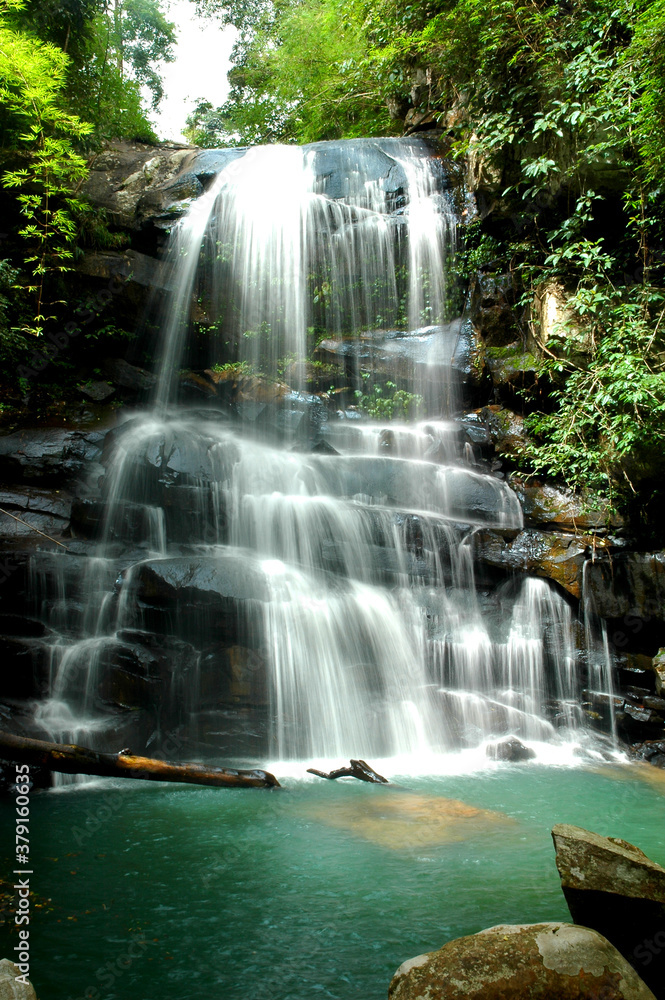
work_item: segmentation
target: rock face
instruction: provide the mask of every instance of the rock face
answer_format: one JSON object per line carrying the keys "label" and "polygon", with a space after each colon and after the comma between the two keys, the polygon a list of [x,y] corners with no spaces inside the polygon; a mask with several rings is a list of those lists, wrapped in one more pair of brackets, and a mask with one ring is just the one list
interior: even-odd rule
{"label": "rock face", "polygon": [[396,972],[389,989],[389,1000],[602,1000],[654,1000],[654,995],[612,944],[594,930],[562,923],[543,923],[530,925],[501,925],[450,942],[438,951],[422,955],[405,962]]}
{"label": "rock face", "polygon": [[488,565],[498,568],[508,568],[551,579],[560,585],[574,597],[579,599],[582,594],[582,580],[585,564],[592,547],[597,544],[593,537],[584,535],[577,536],[558,532],[545,532],[529,529],[520,532],[495,529],[477,531],[473,537],[475,557]]}
{"label": "rock face", "polygon": [[568,906],[575,922],[598,930],[627,958],[660,1000],[665,997],[665,869],[651,860],[638,848],[622,840],[603,837],[575,826],[559,824],[552,831],[556,852],[556,862]]}
{"label": "rock face", "polygon": [[26,429],[0,437],[0,476],[4,482],[25,483],[30,485],[75,482],[88,465],[99,460],[104,433],[96,431],[82,431],[54,428],[40,429]]}
{"label": "rock face", "polygon": [[165,143],[155,146],[118,140],[111,144],[93,159],[90,165],[90,173],[81,192],[95,205],[107,210],[109,221],[114,225],[132,229],[141,228],[148,220],[167,229],[185,211],[191,199],[200,196],[219,170],[230,161],[244,154],[244,150],[236,149],[201,151],[194,147]]}
{"label": "rock face", "polygon": [[653,553],[626,552],[618,555],[610,561],[596,561],[589,569],[587,581],[597,613],[606,618],[617,619],[633,616],[646,620],[652,619],[665,623],[665,552]]}

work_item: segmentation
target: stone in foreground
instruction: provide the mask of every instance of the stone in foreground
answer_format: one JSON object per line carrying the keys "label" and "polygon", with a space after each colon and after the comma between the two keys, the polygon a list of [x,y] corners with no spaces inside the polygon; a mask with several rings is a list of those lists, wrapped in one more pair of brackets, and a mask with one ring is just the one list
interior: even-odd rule
{"label": "stone in foreground", "polygon": [[413,958],[402,964],[395,974],[389,988],[389,1000],[556,1000],[654,1000],[654,995],[629,964],[605,938],[589,928],[553,922],[528,925],[500,925],[450,942],[439,950]]}
{"label": "stone in foreground", "polygon": [[8,959],[2,959],[0,962],[0,1000],[37,1000],[35,992],[30,982],[17,981],[17,977],[22,975],[18,967]]}
{"label": "stone in foreground", "polygon": [[575,923],[593,928],[603,935],[627,958],[660,1000],[665,999],[665,869],[650,859],[637,847],[621,839],[604,837],[572,825],[558,824],[552,830],[556,854],[556,862],[567,904]]}

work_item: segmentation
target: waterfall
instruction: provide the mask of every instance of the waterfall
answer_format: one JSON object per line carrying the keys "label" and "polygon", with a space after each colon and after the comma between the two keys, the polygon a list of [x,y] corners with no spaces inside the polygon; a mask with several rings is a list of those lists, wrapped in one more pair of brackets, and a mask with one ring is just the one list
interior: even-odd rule
{"label": "waterfall", "polygon": [[[520,530],[523,516],[516,495],[503,479],[484,470],[455,417],[459,391],[453,363],[463,325],[454,312],[455,213],[444,167],[422,141],[389,139],[238,150],[174,230],[164,264],[174,291],[163,312],[157,391],[152,411],[132,417],[108,435],[97,542],[74,542],[67,554],[35,557],[35,602],[53,632],[50,697],[39,711],[40,724],[55,738],[105,731],[110,743],[138,712],[146,743],[177,726],[209,753],[295,759],[409,757],[411,765],[509,733],[534,742],[578,738],[583,725],[578,710],[582,687],[575,651],[576,623],[568,601],[545,580],[479,581],[470,542],[477,529]],[[234,396],[194,410],[178,401],[179,372],[194,359],[213,389],[228,373],[241,385]],[[371,382],[376,398],[402,391],[421,401],[419,420],[369,420],[354,404]],[[308,392],[308,367],[316,350],[334,355],[354,393],[339,407],[333,393]],[[587,614],[587,642],[597,662],[598,639]]]}

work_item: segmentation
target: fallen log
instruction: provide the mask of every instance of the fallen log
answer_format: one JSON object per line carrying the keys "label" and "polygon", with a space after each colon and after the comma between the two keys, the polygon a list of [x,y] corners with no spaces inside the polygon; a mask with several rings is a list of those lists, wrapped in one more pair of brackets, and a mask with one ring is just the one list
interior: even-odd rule
{"label": "fallen log", "polygon": [[387,779],[379,774],[364,761],[351,759],[350,766],[342,767],[333,770],[327,773],[321,771],[313,768],[308,768],[306,772],[330,780],[335,780],[341,777],[351,777],[371,783],[389,783]]}
{"label": "fallen log", "polygon": [[230,788],[249,787],[280,787],[276,778],[270,773],[259,769],[247,770],[238,770],[191,763],[176,763],[132,755],[126,749],[116,753],[100,753],[85,747],[59,744],[18,736],[0,731],[0,758],[63,773],[187,783]]}

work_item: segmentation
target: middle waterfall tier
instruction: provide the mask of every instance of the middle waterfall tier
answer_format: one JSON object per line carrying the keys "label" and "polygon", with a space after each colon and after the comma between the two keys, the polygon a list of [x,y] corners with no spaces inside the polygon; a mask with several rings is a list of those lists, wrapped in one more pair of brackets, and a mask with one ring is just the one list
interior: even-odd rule
{"label": "middle waterfall tier", "polygon": [[154,725],[163,730],[218,710],[235,709],[264,720],[267,736],[254,744],[256,753],[286,759],[410,756],[419,759],[509,733],[537,741],[582,731],[581,694],[586,682],[574,652],[585,636],[566,599],[544,580],[493,575],[474,562],[474,532],[483,527],[510,533],[522,527],[521,508],[508,484],[467,464],[454,422],[438,421],[409,426],[332,422],[323,433],[321,450],[297,451],[258,440],[228,419],[182,414],[169,420],[150,416],[129,421],[108,436],[110,455],[103,500],[82,503],[77,520],[98,542],[72,542],[69,553],[34,556],[36,610],[52,629],[51,699],[41,711],[41,723],[55,737],[103,728],[112,707],[150,706]]}

